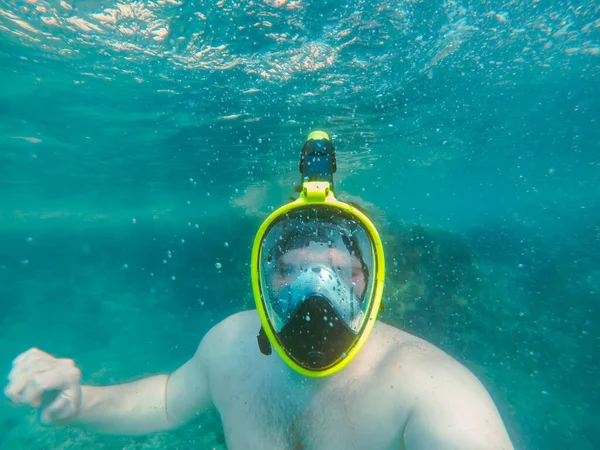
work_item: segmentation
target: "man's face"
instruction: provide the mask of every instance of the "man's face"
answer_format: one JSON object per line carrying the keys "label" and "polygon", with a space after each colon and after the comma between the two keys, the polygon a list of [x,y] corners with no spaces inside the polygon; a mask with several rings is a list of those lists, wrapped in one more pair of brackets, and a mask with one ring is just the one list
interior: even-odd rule
{"label": "man's face", "polygon": [[276,260],[276,270],[271,280],[271,286],[273,290],[277,292],[294,282],[301,272],[312,269],[313,267],[322,266],[330,267],[352,290],[357,297],[361,298],[365,288],[365,280],[361,265],[357,257],[339,249],[329,247],[321,243],[311,242],[308,247],[291,250],[285,253]]}

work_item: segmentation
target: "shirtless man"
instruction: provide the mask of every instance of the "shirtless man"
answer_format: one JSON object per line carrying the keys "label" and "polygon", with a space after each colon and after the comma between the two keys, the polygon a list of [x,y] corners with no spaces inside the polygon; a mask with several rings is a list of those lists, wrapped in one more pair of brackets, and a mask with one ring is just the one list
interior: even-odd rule
{"label": "shirtless man", "polygon": [[[258,309],[234,314],[212,328],[203,338],[194,356],[172,374],[152,376],[127,384],[103,387],[80,386],[81,374],[72,359],[58,359],[38,349],[29,349],[14,360],[5,394],[15,402],[39,408],[41,421],[47,424],[83,426],[101,433],[136,435],[173,429],[215,406],[221,417],[227,444],[229,449],[474,449],[513,449],[495,404],[479,381],[462,365],[432,345],[391,326],[374,322],[380,306],[383,278],[381,242],[369,219],[351,206],[335,200],[330,184],[314,183],[307,176],[299,200],[273,213],[261,226],[253,250],[253,287]],[[306,143],[318,144],[323,135],[311,135]],[[279,355],[269,355],[273,347]]]}

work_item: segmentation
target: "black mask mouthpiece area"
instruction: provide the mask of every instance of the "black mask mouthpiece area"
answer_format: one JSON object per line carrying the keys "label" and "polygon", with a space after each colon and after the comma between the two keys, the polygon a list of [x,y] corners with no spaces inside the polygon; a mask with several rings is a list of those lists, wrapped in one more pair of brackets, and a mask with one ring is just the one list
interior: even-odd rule
{"label": "black mask mouthpiece area", "polygon": [[352,331],[327,300],[320,296],[314,295],[305,300],[278,334],[278,339],[286,350],[287,354],[299,365],[309,370],[321,370],[332,365],[345,356],[352,347],[359,334]]}

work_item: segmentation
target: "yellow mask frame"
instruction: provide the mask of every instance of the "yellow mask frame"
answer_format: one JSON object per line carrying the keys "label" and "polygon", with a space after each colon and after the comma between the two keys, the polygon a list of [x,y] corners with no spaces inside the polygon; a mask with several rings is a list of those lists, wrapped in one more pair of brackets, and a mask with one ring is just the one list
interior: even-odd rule
{"label": "yellow mask frame", "polygon": [[[385,265],[382,241],[374,225],[366,215],[352,205],[337,200],[328,182],[318,181],[309,181],[303,183],[299,198],[279,208],[270,215],[261,225],[255,238],[252,251],[251,270],[252,285],[253,293],[263,329],[271,345],[288,366],[297,372],[305,376],[319,378],[331,375],[341,370],[350,363],[363,347],[373,328],[380,308],[383,291],[385,272]],[[273,329],[267,314],[261,287],[259,270],[262,242],[272,223],[281,216],[293,210],[317,205],[322,205],[337,208],[355,218],[363,225],[371,240],[375,270],[372,303],[360,336],[353,346],[347,353],[345,357],[339,359],[331,366],[323,370],[310,370],[297,364],[286,352],[284,347],[280,343]]]}

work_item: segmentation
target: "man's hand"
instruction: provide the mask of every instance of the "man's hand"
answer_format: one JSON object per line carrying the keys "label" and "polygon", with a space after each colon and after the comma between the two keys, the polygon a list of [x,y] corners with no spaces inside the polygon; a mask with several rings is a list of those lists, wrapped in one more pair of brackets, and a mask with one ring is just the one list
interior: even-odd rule
{"label": "man's hand", "polygon": [[35,408],[40,408],[40,420],[45,424],[58,424],[66,422],[77,414],[81,405],[82,394],[80,382],[82,374],[71,359],[58,359],[36,348],[32,348],[21,354],[13,361],[12,369],[8,377],[9,382],[4,391],[5,395],[17,404],[25,404]]}

